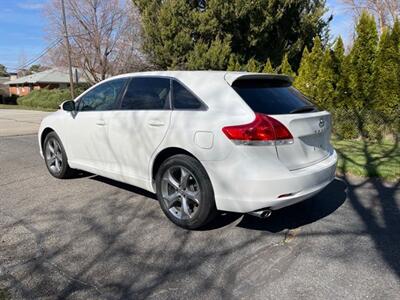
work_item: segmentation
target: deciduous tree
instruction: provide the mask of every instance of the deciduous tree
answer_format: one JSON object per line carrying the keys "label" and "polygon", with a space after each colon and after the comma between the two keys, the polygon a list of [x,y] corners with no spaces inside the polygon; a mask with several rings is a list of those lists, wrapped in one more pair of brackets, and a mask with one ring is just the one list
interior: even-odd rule
{"label": "deciduous tree", "polygon": [[378,23],[378,27],[381,32],[385,26],[392,26],[400,14],[400,0],[340,0],[353,11],[354,15],[357,19],[361,16],[363,10],[367,10],[370,14],[374,15]]}
{"label": "deciduous tree", "polygon": [[[108,0],[65,0],[66,14],[72,54],[73,65],[82,69],[93,83],[102,80],[108,76],[128,71],[134,69],[136,63],[142,61],[143,57],[139,51],[140,39],[140,31],[139,14],[130,1]],[[44,7],[48,25],[48,37],[53,41],[62,40],[64,33],[61,17],[60,0],[50,0]],[[67,66],[65,44],[61,44],[49,52],[48,59],[51,64],[57,66]]]}

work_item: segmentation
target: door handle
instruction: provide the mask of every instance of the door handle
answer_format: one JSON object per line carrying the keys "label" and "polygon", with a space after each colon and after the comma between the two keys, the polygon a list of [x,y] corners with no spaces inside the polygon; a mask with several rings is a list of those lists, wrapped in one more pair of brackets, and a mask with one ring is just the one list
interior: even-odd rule
{"label": "door handle", "polygon": [[154,119],[156,120],[151,120],[148,122],[149,126],[158,127],[164,126],[165,124],[165,123],[159,120],[158,120]]}
{"label": "door handle", "polygon": [[96,125],[101,126],[105,126],[106,124],[104,120],[97,120],[96,123]]}

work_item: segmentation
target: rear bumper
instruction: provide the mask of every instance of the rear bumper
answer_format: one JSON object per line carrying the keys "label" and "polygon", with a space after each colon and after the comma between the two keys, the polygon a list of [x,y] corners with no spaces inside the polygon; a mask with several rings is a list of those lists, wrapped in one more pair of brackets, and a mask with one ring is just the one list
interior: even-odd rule
{"label": "rear bumper", "polygon": [[266,208],[276,210],[291,205],[309,198],[313,196],[319,192],[331,182],[335,177],[337,158],[336,152],[332,150],[331,154],[325,159],[314,165],[294,171],[290,171],[278,162],[262,164],[244,160],[233,162],[230,166],[222,168],[215,163],[204,163],[208,172],[214,188],[217,209],[221,210],[244,213]]}

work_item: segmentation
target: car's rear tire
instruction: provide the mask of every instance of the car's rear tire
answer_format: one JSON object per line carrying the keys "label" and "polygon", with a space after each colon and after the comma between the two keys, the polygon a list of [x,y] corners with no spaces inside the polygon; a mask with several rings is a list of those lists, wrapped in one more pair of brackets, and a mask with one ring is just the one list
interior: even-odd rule
{"label": "car's rear tire", "polygon": [[169,158],[162,163],[156,175],[156,184],[157,196],[161,207],[166,216],[174,223],[179,226],[188,229],[197,229],[204,226],[214,219],[217,213],[212,185],[205,169],[196,159],[187,155],[178,154]]}
{"label": "car's rear tire", "polygon": [[74,174],[74,170],[69,167],[67,158],[65,150],[61,141],[57,134],[55,132],[51,132],[46,135],[43,145],[43,155],[45,160],[46,166],[50,174],[55,177],[59,179],[71,178]]}

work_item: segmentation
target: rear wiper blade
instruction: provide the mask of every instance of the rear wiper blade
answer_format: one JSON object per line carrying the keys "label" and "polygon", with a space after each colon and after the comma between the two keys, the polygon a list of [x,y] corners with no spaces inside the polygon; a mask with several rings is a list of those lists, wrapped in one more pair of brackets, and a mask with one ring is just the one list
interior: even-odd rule
{"label": "rear wiper blade", "polygon": [[305,106],[295,109],[291,111],[290,110],[290,114],[298,113],[309,112],[316,111],[316,107],[314,106],[308,105],[306,106]]}

